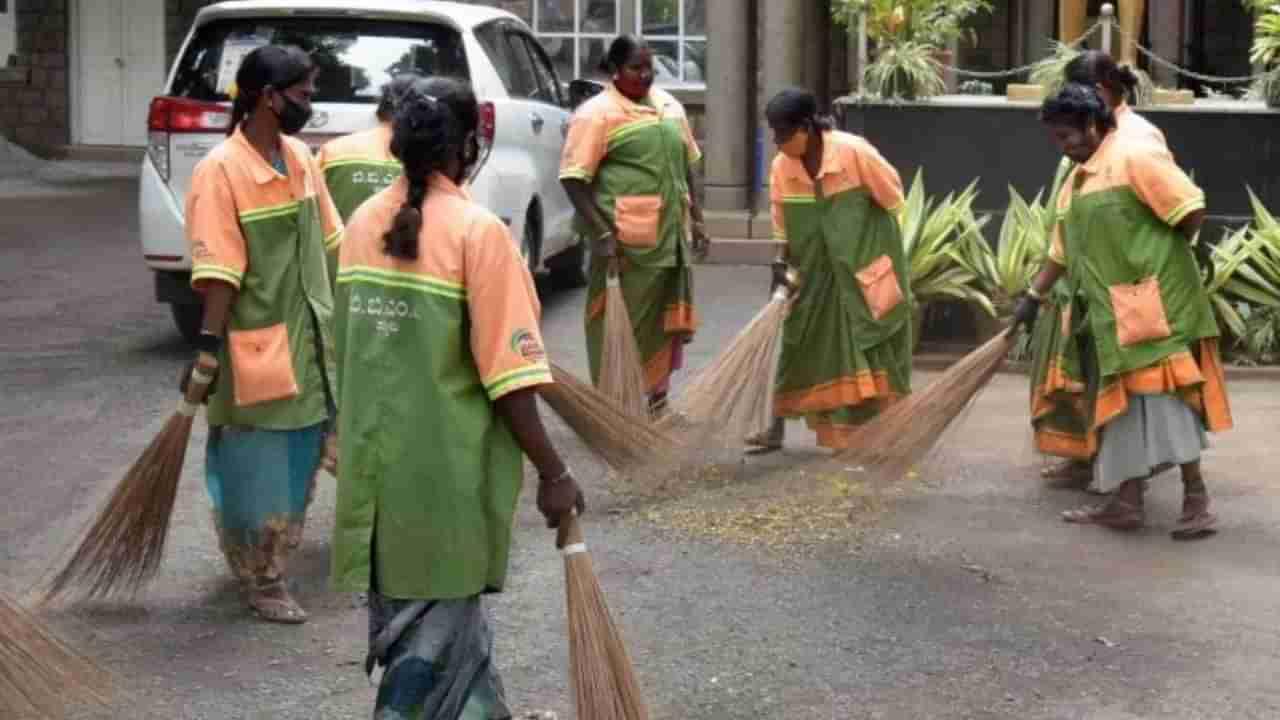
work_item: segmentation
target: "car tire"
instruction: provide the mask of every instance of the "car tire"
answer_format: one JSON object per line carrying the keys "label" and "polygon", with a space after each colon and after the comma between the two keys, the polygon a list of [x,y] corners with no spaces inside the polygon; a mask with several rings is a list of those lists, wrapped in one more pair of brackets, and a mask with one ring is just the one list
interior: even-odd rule
{"label": "car tire", "polygon": [[580,238],[574,246],[563,252],[555,259],[552,269],[552,280],[557,287],[567,289],[579,288],[588,284],[589,275],[590,254],[587,250],[587,243]]}
{"label": "car tire", "polygon": [[542,239],[541,232],[541,217],[536,203],[529,207],[526,216],[521,241],[521,254],[525,261],[527,268],[531,274],[536,276],[540,261],[540,252]]}
{"label": "car tire", "polygon": [[203,306],[199,304],[185,304],[171,303],[170,308],[173,322],[185,341],[189,344],[194,345],[199,336],[203,320]]}

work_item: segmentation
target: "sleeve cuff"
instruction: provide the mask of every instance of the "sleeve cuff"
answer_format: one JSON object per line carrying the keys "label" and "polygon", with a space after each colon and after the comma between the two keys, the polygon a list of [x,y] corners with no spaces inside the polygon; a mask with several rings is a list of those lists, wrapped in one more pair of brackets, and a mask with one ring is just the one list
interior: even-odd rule
{"label": "sleeve cuff", "polygon": [[574,179],[586,182],[591,182],[593,178],[593,174],[582,168],[569,168],[561,171],[559,177],[560,180]]}
{"label": "sleeve cuff", "polygon": [[1165,221],[1169,226],[1176,226],[1184,220],[1189,215],[1196,211],[1205,209],[1206,205],[1203,195],[1191,199],[1178,206],[1166,216]]}
{"label": "sleeve cuff", "polygon": [[238,290],[240,290],[244,272],[234,270],[226,267],[213,265],[198,265],[193,268],[191,279],[191,285],[195,289],[201,281],[216,281],[228,283]]}
{"label": "sleeve cuff", "polygon": [[495,401],[506,395],[519,390],[554,383],[549,366],[542,364],[519,368],[499,375],[489,381],[485,382],[485,391],[491,401]]}
{"label": "sleeve cuff", "polygon": [[340,246],[343,238],[344,232],[343,230],[337,230],[326,238],[324,245],[326,251],[332,251]]}

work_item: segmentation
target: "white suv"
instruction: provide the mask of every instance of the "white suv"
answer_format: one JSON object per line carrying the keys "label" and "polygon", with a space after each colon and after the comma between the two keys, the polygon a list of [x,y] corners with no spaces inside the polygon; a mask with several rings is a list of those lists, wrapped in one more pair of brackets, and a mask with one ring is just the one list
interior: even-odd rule
{"label": "white suv", "polygon": [[141,241],[147,266],[156,272],[156,300],[171,305],[176,326],[190,339],[199,331],[201,299],[189,289],[190,259],[183,229],[184,200],[195,164],[223,139],[229,118],[228,87],[244,54],[263,44],[292,44],[310,52],[319,69],[313,119],[299,136],[315,149],[331,138],[372,127],[381,86],[395,73],[410,69],[425,75],[448,75],[469,80],[482,104],[482,140],[492,149],[471,188],[475,198],[507,222],[534,272],[550,269],[564,284],[582,284],[586,253],[572,231],[573,210],[557,179],[560,157],[569,119],[568,97],[543,49],[526,26],[514,15],[488,7],[449,2],[397,0],[240,0],[207,6],[198,15],[169,75],[165,94],[153,100],[149,115],[149,145],[141,173],[140,204]]}

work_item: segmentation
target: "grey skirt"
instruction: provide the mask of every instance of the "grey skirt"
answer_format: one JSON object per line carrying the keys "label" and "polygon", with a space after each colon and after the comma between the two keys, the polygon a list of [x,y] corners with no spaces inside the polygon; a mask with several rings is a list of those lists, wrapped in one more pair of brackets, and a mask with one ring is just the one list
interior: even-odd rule
{"label": "grey skirt", "polygon": [[1126,480],[1147,478],[1172,467],[1198,460],[1209,444],[1202,419],[1178,396],[1167,394],[1155,395],[1130,395],[1128,410],[1102,427],[1100,447],[1093,469],[1093,490],[1106,493],[1113,492]]}

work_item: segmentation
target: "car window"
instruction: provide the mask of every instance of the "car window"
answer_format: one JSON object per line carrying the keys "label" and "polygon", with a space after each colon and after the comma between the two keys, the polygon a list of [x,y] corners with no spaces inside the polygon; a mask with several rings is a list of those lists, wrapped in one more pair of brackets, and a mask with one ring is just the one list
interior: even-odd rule
{"label": "car window", "polygon": [[228,101],[228,91],[242,58],[254,49],[268,44],[296,45],[310,54],[318,69],[316,102],[377,103],[382,86],[396,73],[411,70],[428,75],[441,75],[470,79],[460,32],[443,24],[318,18],[256,18],[219,21],[202,26],[179,62],[171,94],[206,101]]}
{"label": "car window", "polygon": [[522,35],[516,32],[507,32],[504,39],[509,51],[513,66],[513,88],[509,89],[513,96],[528,99],[538,99],[539,87],[538,78],[531,59],[524,43]]}
{"label": "car window", "polygon": [[548,58],[539,43],[531,36],[522,33],[518,34],[528,55],[538,83],[538,89],[534,99],[553,105],[564,106],[562,91],[554,70]]}
{"label": "car window", "polygon": [[505,39],[506,33],[501,23],[495,22],[475,29],[475,34],[481,46],[495,69],[504,87],[509,94],[515,94],[516,81],[513,54],[513,49]]}

